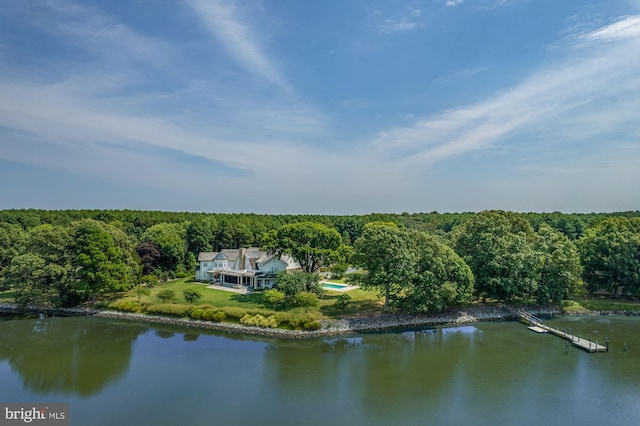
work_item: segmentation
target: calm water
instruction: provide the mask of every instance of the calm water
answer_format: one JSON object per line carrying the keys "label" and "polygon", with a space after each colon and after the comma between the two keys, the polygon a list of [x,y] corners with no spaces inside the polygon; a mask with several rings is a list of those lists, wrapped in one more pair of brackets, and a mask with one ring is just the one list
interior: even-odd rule
{"label": "calm water", "polygon": [[544,425],[567,424],[594,425],[640,424],[640,319],[630,318],[558,318],[547,323],[599,339],[610,338],[611,352],[592,355],[570,347],[567,355],[564,341],[554,336],[534,334],[518,323],[486,323],[456,328],[439,328],[431,331],[365,335],[353,337],[304,341],[267,340],[145,324],[93,318],[16,319],[0,321],[0,402],[69,402],[71,425],[118,425],[141,424],[168,425],[360,425],[383,424],[396,425],[483,424],[490,425],[531,424]]}

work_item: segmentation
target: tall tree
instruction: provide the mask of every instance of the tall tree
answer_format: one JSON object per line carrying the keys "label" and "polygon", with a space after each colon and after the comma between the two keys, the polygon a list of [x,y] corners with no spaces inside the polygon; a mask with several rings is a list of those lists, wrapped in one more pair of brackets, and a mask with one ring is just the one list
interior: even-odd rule
{"label": "tall tree", "polygon": [[319,223],[307,222],[299,222],[282,226],[278,230],[267,233],[263,238],[263,247],[277,255],[290,254],[299,262],[303,271],[313,273],[319,270],[322,265],[328,266],[332,263],[341,260],[342,254],[342,238],[336,230]]}
{"label": "tall tree", "polygon": [[64,227],[45,224],[33,228],[29,230],[24,248],[25,253],[13,258],[5,274],[6,284],[16,289],[16,302],[25,305],[51,306],[55,307],[72,304],[77,301],[74,297],[71,286],[74,279],[71,249],[72,240],[68,228]]}
{"label": "tall tree", "polygon": [[13,258],[23,252],[27,241],[28,235],[18,224],[0,223],[0,289],[4,288],[2,271],[9,265]]}
{"label": "tall tree", "polygon": [[397,301],[407,282],[413,278],[414,272],[415,258],[412,252],[405,232],[392,222],[373,222],[364,226],[361,236],[354,242],[354,253],[352,259],[354,264],[363,268],[368,272],[361,278],[363,287],[379,291],[384,297],[384,311],[388,310],[391,302]]}
{"label": "tall tree", "polygon": [[609,218],[602,221],[592,228],[587,229],[584,236],[577,242],[584,269],[584,278],[591,292],[602,288],[615,292],[616,286],[625,286],[625,290],[634,294],[640,294],[640,223],[639,219],[615,218]]}
{"label": "tall tree", "polygon": [[149,228],[145,231],[142,237],[142,242],[153,242],[160,251],[162,255],[161,266],[167,270],[175,271],[177,266],[185,262],[185,256],[187,248],[186,237],[186,230],[184,224],[174,223],[160,223]]}
{"label": "tall tree", "polygon": [[162,257],[162,255],[160,251],[153,242],[146,242],[140,244],[136,247],[136,251],[138,255],[143,268],[142,275],[147,275],[154,271],[160,264]]}
{"label": "tall tree", "polygon": [[4,273],[7,284],[15,289],[15,299],[16,303],[23,306],[56,307],[62,306],[66,299],[66,294],[62,287],[69,279],[70,270],[54,263],[48,263],[41,255],[34,253],[27,253],[13,258],[10,264],[5,268]]}
{"label": "tall tree", "polygon": [[319,283],[320,279],[318,273],[309,273],[301,271],[290,273],[283,271],[277,274],[277,288],[284,293],[287,297],[292,298],[299,292],[307,292],[320,293],[320,288]]}
{"label": "tall tree", "polygon": [[426,233],[413,231],[409,235],[409,241],[416,260],[415,265],[415,272],[404,289],[402,303],[408,310],[416,312],[426,312],[441,311],[452,305],[463,303],[470,301],[473,294],[473,287],[474,279],[471,270],[464,260],[451,249],[435,237]]}
{"label": "tall tree", "polygon": [[197,256],[199,252],[211,251],[212,247],[213,232],[208,222],[201,220],[193,221],[188,224],[186,230],[186,234],[187,250]]}
{"label": "tall tree", "polygon": [[557,303],[566,298],[572,293],[576,292],[581,284],[582,267],[576,247],[564,232],[556,231],[546,224],[541,224],[537,233],[534,245],[535,250],[540,253],[541,261],[537,294],[537,300],[542,303]]}
{"label": "tall tree", "polygon": [[500,211],[484,211],[473,216],[453,230],[452,240],[454,249],[465,261],[470,267],[475,278],[476,290],[477,295],[481,297],[492,297],[501,300],[511,300],[517,297],[530,298],[536,291],[537,282],[535,277],[538,266],[539,256],[534,250],[530,241],[533,237],[533,230],[530,224],[520,216],[513,213]]}
{"label": "tall tree", "polygon": [[73,248],[76,279],[75,285],[78,291],[85,297],[94,300],[100,294],[129,289],[133,282],[134,273],[130,259],[131,257],[132,247],[120,247],[118,243],[122,244],[127,240],[117,241],[120,231],[105,224],[91,219],[85,219],[71,224],[72,233],[74,241]]}

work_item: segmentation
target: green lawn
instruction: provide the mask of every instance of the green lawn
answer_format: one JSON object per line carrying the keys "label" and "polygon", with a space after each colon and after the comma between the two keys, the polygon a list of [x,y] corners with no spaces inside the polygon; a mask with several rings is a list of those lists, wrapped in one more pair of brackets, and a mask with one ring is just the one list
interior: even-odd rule
{"label": "green lawn", "polygon": [[[141,296],[140,303],[158,304],[163,302],[156,296],[159,292],[166,289],[173,290],[176,297],[173,303],[187,304],[183,296],[183,290],[194,289],[201,293],[202,297],[195,305],[209,304],[217,308],[230,307],[239,307],[245,309],[273,310],[273,306],[264,300],[262,292],[258,291],[250,294],[240,294],[219,290],[207,288],[207,284],[194,282],[193,278],[184,278],[164,283],[160,283],[152,288],[150,296]],[[352,299],[351,306],[346,310],[331,309],[333,305],[342,292],[325,291],[320,298],[318,306],[310,308],[308,313],[317,319],[333,318],[347,315],[363,315],[380,309],[379,299],[376,293],[359,289],[347,292]],[[301,314],[305,312],[304,308],[291,305],[278,306],[276,311],[285,311],[294,314]],[[117,300],[137,300],[138,296],[131,291],[105,301],[107,304]]]}

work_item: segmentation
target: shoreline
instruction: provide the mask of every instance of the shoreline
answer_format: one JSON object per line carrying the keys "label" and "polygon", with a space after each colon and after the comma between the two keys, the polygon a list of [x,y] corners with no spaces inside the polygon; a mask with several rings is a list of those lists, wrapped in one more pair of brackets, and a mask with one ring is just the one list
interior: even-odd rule
{"label": "shoreline", "polygon": [[[21,308],[14,304],[0,304],[0,313],[43,313],[48,315],[71,316],[89,316],[173,325],[189,328],[199,328],[238,334],[289,339],[305,339],[378,332],[389,332],[447,325],[454,326],[479,322],[506,321],[517,319],[509,307],[483,306],[449,311],[437,314],[424,314],[414,315],[399,313],[382,314],[377,316],[324,320],[318,320],[323,327],[317,331],[289,330],[274,328],[263,328],[232,323],[206,321],[165,316],[123,312],[110,310],[83,308],[62,308],[52,309],[31,307]],[[566,315],[570,316],[581,315],[589,316],[606,315],[625,315],[639,316],[640,312],[607,312],[595,311],[567,314],[558,309],[549,307],[525,308],[528,313],[536,315]]]}

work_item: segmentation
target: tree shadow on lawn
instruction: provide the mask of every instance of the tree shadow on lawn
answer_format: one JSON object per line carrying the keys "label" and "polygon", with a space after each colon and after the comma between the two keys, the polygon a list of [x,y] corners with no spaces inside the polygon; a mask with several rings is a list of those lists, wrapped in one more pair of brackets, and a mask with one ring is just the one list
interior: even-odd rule
{"label": "tree shadow on lawn", "polygon": [[286,301],[283,303],[277,304],[274,308],[274,305],[266,300],[264,296],[263,292],[254,292],[247,294],[235,294],[230,297],[230,299],[236,302],[247,304],[257,305],[263,308],[276,311],[286,311],[297,306]]}

